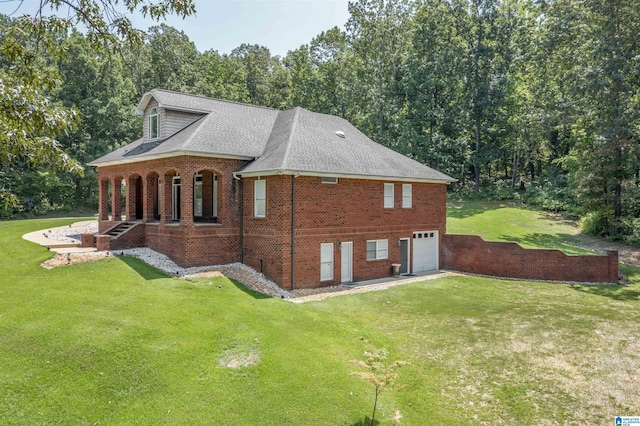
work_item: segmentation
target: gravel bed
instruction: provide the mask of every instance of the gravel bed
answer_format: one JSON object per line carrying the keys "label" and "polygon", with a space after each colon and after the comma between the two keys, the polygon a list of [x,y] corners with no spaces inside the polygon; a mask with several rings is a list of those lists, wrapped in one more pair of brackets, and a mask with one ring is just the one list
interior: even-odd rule
{"label": "gravel bed", "polygon": [[264,275],[241,263],[236,263],[225,265],[218,265],[184,268],[180,267],[167,256],[147,248],[136,248],[132,249],[111,251],[115,256],[125,255],[135,257],[171,275],[187,278],[192,277],[198,277],[215,276],[214,273],[219,272],[225,276],[241,283],[250,289],[269,296],[287,299],[291,297],[290,293],[280,287],[272,281],[268,280]]}
{"label": "gravel bed", "polygon": [[57,228],[53,230],[49,230],[44,232],[44,236],[50,239],[59,241],[74,242],[81,242],[81,234],[88,233],[94,234],[98,232],[98,222],[92,222],[88,224],[83,226],[74,226],[70,225],[64,228]]}

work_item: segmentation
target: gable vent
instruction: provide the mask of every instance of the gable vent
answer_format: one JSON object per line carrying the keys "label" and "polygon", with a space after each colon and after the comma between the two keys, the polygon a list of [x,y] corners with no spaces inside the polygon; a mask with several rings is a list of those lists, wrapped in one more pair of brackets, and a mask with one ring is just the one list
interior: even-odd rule
{"label": "gable vent", "polygon": [[336,135],[341,138],[345,138],[346,136],[344,132],[339,130],[335,132]]}

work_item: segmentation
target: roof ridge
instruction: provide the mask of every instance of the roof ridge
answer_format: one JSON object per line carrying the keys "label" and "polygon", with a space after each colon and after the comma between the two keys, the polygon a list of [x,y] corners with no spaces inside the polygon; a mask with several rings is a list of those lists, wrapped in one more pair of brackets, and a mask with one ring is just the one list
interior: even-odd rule
{"label": "roof ridge", "polygon": [[292,108],[294,112],[294,115],[287,139],[285,152],[283,157],[282,164],[286,169],[289,162],[287,162],[292,144],[291,143],[295,130],[298,120],[299,114],[301,107],[296,106]]}
{"label": "roof ridge", "polygon": [[208,100],[232,104],[252,107],[269,110],[276,111],[282,111],[278,109],[270,107],[240,102],[223,99],[209,97],[207,96],[190,93],[174,91],[172,90],[157,88],[155,88],[147,93],[150,93],[154,91],[159,91],[173,94],[186,96],[195,97]]}

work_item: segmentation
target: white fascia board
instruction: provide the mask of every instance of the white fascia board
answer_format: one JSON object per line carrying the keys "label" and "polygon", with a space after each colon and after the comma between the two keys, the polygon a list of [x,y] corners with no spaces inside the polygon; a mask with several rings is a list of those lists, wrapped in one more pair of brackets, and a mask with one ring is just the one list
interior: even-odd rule
{"label": "white fascia board", "polygon": [[337,173],[317,172],[297,170],[271,169],[273,170],[268,170],[248,172],[236,172],[236,176],[245,177],[271,176],[278,175],[308,176],[321,177],[332,177],[348,179],[378,180],[383,181],[414,182],[429,183],[436,183],[443,184],[457,182],[457,179],[440,179],[416,178],[392,176],[366,175],[359,174]]}
{"label": "white fascia board", "polygon": [[[162,108],[179,111],[203,114],[207,114],[212,111],[198,109],[186,108],[177,106],[167,105],[158,102],[158,108]],[[146,92],[143,96],[141,100],[138,104],[135,111],[136,115],[143,115],[146,107],[149,101],[153,96],[150,92]]]}
{"label": "white fascia board", "polygon": [[247,160],[252,160],[256,157],[250,156],[244,156],[224,154],[214,153],[209,153],[190,151],[172,151],[174,152],[160,154],[156,154],[145,156],[137,156],[133,158],[120,158],[115,160],[96,163],[87,163],[87,165],[100,167],[136,163],[155,160],[175,157],[188,156],[211,158],[216,158],[240,160],[249,161]]}
{"label": "white fascia board", "polygon": [[136,108],[135,113],[138,115],[143,115],[144,113],[145,108],[149,101],[153,96],[150,92],[146,92],[142,97]]}

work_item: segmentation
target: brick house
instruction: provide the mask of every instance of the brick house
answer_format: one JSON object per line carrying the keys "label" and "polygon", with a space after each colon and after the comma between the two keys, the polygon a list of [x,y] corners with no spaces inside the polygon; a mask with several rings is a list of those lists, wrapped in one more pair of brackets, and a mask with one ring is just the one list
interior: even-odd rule
{"label": "brick house", "polygon": [[182,266],[209,265],[242,262],[262,272],[285,289],[325,286],[390,276],[393,263],[398,263],[403,274],[439,269],[440,243],[446,230],[446,184],[455,180],[374,142],[342,118],[312,112],[299,107],[282,110],[247,105],[156,89],[144,95],[135,112],[143,116],[143,137],[92,162],[97,167],[99,183],[99,229],[98,244],[111,249],[145,246],[165,254]]}

